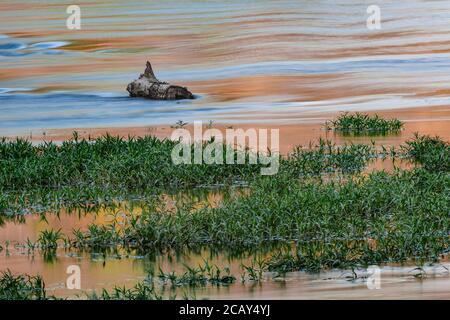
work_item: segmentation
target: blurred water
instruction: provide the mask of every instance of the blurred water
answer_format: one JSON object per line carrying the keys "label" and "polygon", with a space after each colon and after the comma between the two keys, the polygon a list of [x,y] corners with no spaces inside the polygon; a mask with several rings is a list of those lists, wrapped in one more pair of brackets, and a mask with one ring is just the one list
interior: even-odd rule
{"label": "blurred water", "polygon": [[[380,110],[434,106],[448,106],[450,101],[450,1],[413,0],[408,2],[381,0],[375,3],[381,7],[382,30],[368,30],[366,26],[367,8],[373,2],[362,0],[289,0],[165,1],[135,1],[95,0],[80,4],[82,30],[67,30],[66,25],[66,9],[73,1],[28,1],[0,2],[0,135],[26,133],[33,130],[55,128],[129,126],[197,120],[220,120],[224,122],[271,120],[297,120],[311,113],[323,113],[341,110]],[[163,102],[127,98],[126,85],[143,71],[146,60],[150,60],[159,79],[187,86],[199,96],[195,101]]]}

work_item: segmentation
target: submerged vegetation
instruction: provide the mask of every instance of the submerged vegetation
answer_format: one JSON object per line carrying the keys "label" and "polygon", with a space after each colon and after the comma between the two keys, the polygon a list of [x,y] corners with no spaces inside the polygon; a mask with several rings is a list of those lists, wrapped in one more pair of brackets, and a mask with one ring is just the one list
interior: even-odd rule
{"label": "submerged vegetation", "polygon": [[326,124],[327,128],[337,131],[345,133],[354,133],[358,134],[369,133],[381,133],[398,132],[403,128],[403,124],[400,120],[396,119],[385,119],[381,117],[376,114],[372,116],[367,114],[358,112],[354,113],[345,112],[341,114],[335,119],[330,121]]}
{"label": "submerged vegetation", "polygon": [[[261,164],[210,165],[205,163],[194,165],[173,165],[170,155],[176,142],[149,137],[125,139],[108,135],[94,140],[79,140],[76,133],[73,139],[58,145],[51,143],[36,145],[24,140],[0,141],[0,217],[20,218],[21,214],[82,207],[87,213],[99,211],[98,207],[122,203],[109,223],[89,225],[85,230],[73,230],[72,234],[64,234],[59,230],[44,230],[38,236],[35,243],[30,241],[22,246],[30,251],[40,250],[44,254],[55,253],[57,248],[95,252],[120,249],[142,253],[210,247],[234,251],[273,246],[277,248],[256,265],[241,266],[244,271],[240,278],[259,283],[266,271],[282,274],[297,270],[315,271],[338,268],[350,269],[389,262],[420,261],[436,261],[450,250],[450,144],[437,137],[417,135],[399,148],[377,148],[374,144],[351,144],[339,146],[323,139],[306,147],[296,147],[286,156],[280,158],[278,175],[260,176]],[[87,294],[86,298],[103,300],[176,298],[173,289],[210,285],[223,286],[234,284],[237,279],[228,268],[222,269],[206,262],[198,267],[189,267],[181,274],[159,270],[159,275],[152,274],[131,288],[117,287],[97,293]],[[0,299],[48,299],[41,277],[15,276],[8,271],[0,276]],[[358,113],[342,115],[331,122],[333,130],[359,132],[388,132],[400,130],[403,124],[397,120],[387,120]],[[161,200],[173,190],[209,189],[218,186],[237,186],[245,188],[221,199],[215,207],[207,202],[175,200],[172,206]],[[407,159],[417,165],[410,170],[363,172],[369,162],[378,158]],[[243,150],[246,159],[251,156],[250,150]],[[134,210],[136,200],[140,210]]]}
{"label": "submerged vegetation", "polygon": [[[36,146],[25,140],[18,139],[14,141],[0,140],[0,186],[5,190],[32,190],[36,188],[107,187],[114,189],[124,188],[129,191],[139,188],[176,187],[223,184],[229,182],[246,181],[260,174],[261,164],[252,164],[247,161],[243,164],[180,164],[174,165],[171,158],[171,151],[178,142],[167,140],[160,140],[151,136],[124,139],[107,135],[93,141],[73,139],[59,145],[49,142]],[[285,159],[285,165],[297,167],[298,173],[317,173],[339,169],[347,170],[351,166],[356,170],[370,157],[376,156],[372,147],[365,145],[351,145],[337,146],[329,141],[319,140],[318,145],[310,145],[307,149],[296,147],[291,158]],[[243,153],[246,160],[252,155],[250,151],[237,150],[235,154]],[[317,161],[324,162],[319,169],[311,169]]]}
{"label": "submerged vegetation", "polygon": [[450,143],[439,138],[440,137],[422,136],[416,133],[414,139],[407,141],[404,147],[405,153],[428,170],[432,171],[449,172],[450,170]]}
{"label": "submerged vegetation", "polygon": [[[75,134],[74,139],[58,145],[50,143],[35,146],[26,140],[0,141],[0,214],[8,215],[55,210],[62,206],[89,205],[123,199],[152,197],[164,190],[199,187],[233,185],[246,185],[260,176],[261,164],[215,164],[172,164],[171,155],[175,142],[168,140],[161,140],[151,137],[122,139],[118,137],[106,136],[93,141],[79,140]],[[344,173],[353,173],[362,171],[370,160],[385,155],[376,151],[373,145],[353,144],[338,146],[329,141],[319,140],[318,144],[306,148],[296,147],[288,157],[280,157],[279,173],[287,172],[294,177],[301,177],[333,172]],[[250,151],[236,151],[245,153],[246,160],[250,157]]]}
{"label": "submerged vegetation", "polygon": [[43,230],[45,231],[41,231],[37,240],[37,243],[40,248],[48,250],[56,249],[58,246],[58,241],[63,239],[62,235],[61,230]]}
{"label": "submerged vegetation", "polygon": [[166,273],[160,269],[159,271],[158,278],[165,284],[170,283],[171,286],[182,286],[186,285],[193,286],[210,284],[217,285],[228,285],[234,283],[236,279],[233,275],[230,274],[230,269],[226,268],[222,271],[218,266],[212,265],[206,260],[203,265],[199,265],[198,267],[190,267],[186,266],[187,271],[183,274],[181,276],[177,276],[174,272],[170,273]]}
{"label": "submerged vegetation", "polygon": [[[99,300],[160,300],[164,298],[174,299],[179,298],[187,299],[196,298],[184,290],[183,297],[177,297],[177,289],[182,288],[203,287],[207,285],[224,286],[230,285],[234,283],[236,279],[230,272],[228,267],[222,269],[206,261],[197,267],[185,266],[186,271],[179,275],[174,272],[167,273],[160,269],[157,276],[151,271],[144,280],[137,283],[130,288],[115,286],[110,290],[104,289],[99,293],[95,292],[90,293],[85,292],[77,296],[82,299]],[[8,270],[0,274],[0,300],[40,300],[57,299],[53,296],[48,296],[44,281],[40,276],[33,276],[26,274],[18,275],[14,275]]]}
{"label": "submerged vegetation", "polygon": [[378,152],[375,148],[373,144],[369,145],[361,144],[353,144],[338,146],[328,140],[320,139],[318,145],[310,145],[307,149],[297,145],[287,158],[281,160],[280,171],[281,174],[289,174],[293,178],[298,177],[313,176],[320,175],[324,173],[357,173],[362,171],[371,160],[381,157],[386,157],[386,152]]}
{"label": "submerged vegetation", "polygon": [[121,189],[131,190],[139,188],[193,186],[203,184],[214,184],[254,174],[259,170],[259,165],[208,165],[204,163],[197,165],[173,165],[171,158],[171,153],[174,147],[178,142],[165,139],[161,140],[151,136],[125,139],[108,135],[94,140],[79,140],[75,133],[74,138],[59,145],[49,142],[34,147],[31,142],[20,139],[10,142],[3,140],[0,144],[0,185],[3,189],[14,190],[31,190],[35,188],[88,187],[108,187],[112,189]]}
{"label": "submerged vegetation", "polygon": [[40,276],[20,275],[14,275],[8,270],[0,273],[0,300],[41,300],[54,299],[54,297],[48,297],[46,292],[45,285],[43,280]]}
{"label": "submerged vegetation", "polygon": [[[121,287],[116,286],[110,291],[103,289],[100,294],[95,292],[86,296],[90,300],[161,300],[165,297],[161,294],[155,286],[153,281],[143,281],[139,282],[131,288]],[[171,299],[175,299],[177,297],[172,296]]]}
{"label": "submerged vegetation", "polygon": [[301,260],[297,265],[299,270],[313,270],[392,261],[404,261],[408,259],[437,259],[450,245],[450,177],[446,174],[429,172],[423,169],[417,169],[410,172],[402,171],[392,174],[381,172],[340,182],[305,181],[300,183],[287,176],[279,176],[275,179],[261,179],[250,186],[252,193],[224,202],[220,207],[195,209],[179,208],[172,212],[147,212],[131,217],[127,224],[119,229],[115,225],[93,226],[85,234],[78,234],[70,242],[77,247],[97,247],[115,245],[143,248],[191,247],[197,245],[209,245],[239,247],[261,245],[272,242],[295,242],[299,249]]}

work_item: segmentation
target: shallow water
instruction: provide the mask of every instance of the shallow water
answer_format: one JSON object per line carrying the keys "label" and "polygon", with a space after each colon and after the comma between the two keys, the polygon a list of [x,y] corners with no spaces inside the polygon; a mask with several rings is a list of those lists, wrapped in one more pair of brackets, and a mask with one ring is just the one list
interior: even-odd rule
{"label": "shallow water", "polygon": [[[398,145],[418,131],[423,134],[438,134],[449,140],[450,101],[450,1],[413,0],[409,2],[381,0],[382,30],[366,29],[367,7],[373,3],[363,0],[318,0],[198,1],[194,0],[153,2],[140,1],[94,0],[80,4],[82,12],[82,30],[67,30],[65,8],[74,1],[55,1],[23,0],[0,4],[0,135],[31,135],[44,139],[50,129],[70,129],[61,133],[53,130],[54,137],[64,137],[73,128],[122,128],[119,134],[144,133],[138,127],[172,124],[176,121],[210,120],[225,123],[287,124],[280,129],[281,153],[288,153],[295,144],[306,145],[322,136],[339,142],[369,142],[371,137],[345,137],[324,132],[322,124],[338,111],[374,111],[406,121],[405,130],[399,134],[377,137],[377,144]],[[56,257],[49,259],[37,252],[33,255],[14,245],[30,238],[33,242],[40,231],[55,227],[67,234],[92,222],[103,223],[106,218],[102,214],[79,217],[62,213],[60,219],[48,214],[46,222],[36,215],[27,216],[25,225],[8,221],[0,227],[0,244],[10,241],[9,249],[0,252],[0,270],[10,269],[16,273],[42,274],[51,292],[72,297],[78,293],[65,289],[66,268],[73,263],[81,266],[83,292],[116,285],[131,285],[144,278],[148,270],[160,265],[167,271],[182,271],[183,264],[197,265],[207,258],[221,266],[230,266],[234,274],[239,275],[241,262],[249,263],[249,258],[230,258],[225,254],[213,255],[208,250],[150,257],[139,255],[124,256],[58,251]],[[429,276],[421,280],[414,278],[414,265],[383,267],[382,290],[368,290],[364,280],[348,281],[348,272],[336,270],[320,274],[292,273],[283,281],[270,280],[270,274],[262,284],[252,284],[198,288],[195,292],[197,298],[293,298],[300,299],[323,298],[437,298],[450,299],[449,261],[443,261],[439,266],[427,268]],[[127,98],[126,85],[141,73],[147,60],[151,61],[158,78],[189,87],[197,96],[196,100],[169,102]],[[394,163],[377,161],[368,168],[392,170]],[[167,126],[160,136],[165,138],[170,130]],[[394,166],[408,167],[407,163]]]}
{"label": "shallow water", "polygon": [[[61,220],[49,219],[48,223],[40,221],[35,217],[28,216],[26,224],[18,225],[10,222],[0,230],[0,241],[11,239],[8,248],[0,252],[0,270],[10,269],[14,273],[39,274],[43,276],[49,294],[76,299],[85,297],[86,293],[99,292],[104,288],[110,290],[116,286],[132,287],[136,283],[145,279],[151,270],[157,275],[160,268],[167,273],[174,271],[180,277],[186,270],[185,266],[198,267],[206,261],[221,268],[229,267],[232,275],[237,278],[235,283],[229,286],[219,286],[211,285],[192,287],[182,286],[175,288],[158,282],[158,292],[164,294],[166,298],[175,294],[179,299],[186,295],[191,298],[205,299],[450,299],[450,262],[444,259],[439,264],[425,264],[423,268],[425,277],[420,278],[416,277],[420,272],[415,264],[393,264],[381,266],[381,288],[376,290],[367,288],[367,270],[361,269],[355,270],[359,278],[353,279],[351,270],[329,270],[318,273],[292,272],[283,277],[276,278],[274,273],[265,273],[260,283],[250,281],[247,276],[245,283],[241,283],[241,276],[244,272],[241,264],[248,266],[254,265],[254,257],[267,257],[270,252],[269,248],[251,253],[238,254],[227,252],[213,252],[207,249],[190,251],[159,253],[127,253],[122,250],[104,255],[100,252],[88,252],[58,249],[55,255],[46,255],[37,250],[31,252],[17,245],[27,236],[34,240],[39,230],[64,226],[65,232],[71,226],[79,227],[93,220],[91,216],[80,221],[74,216],[61,215]],[[66,288],[67,268],[72,265],[79,265],[81,273],[81,290],[70,290]],[[97,219],[96,223],[101,223],[103,219]]]}
{"label": "shallow water", "polygon": [[[223,122],[238,122],[267,120],[298,121],[316,115],[344,110],[385,110],[448,105],[450,89],[450,3],[446,1],[378,1],[382,19],[381,30],[368,30],[366,24],[368,2],[363,0],[315,1],[298,0],[224,1],[185,1],[182,6],[176,1],[157,2],[98,0],[81,3],[82,30],[68,30],[65,25],[67,15],[65,11],[72,1],[45,1],[30,0],[0,3],[0,135],[27,134],[32,131],[56,128],[132,126],[198,120],[219,120]],[[143,71],[145,60],[151,60],[160,79],[188,86],[199,98],[193,101],[161,102],[127,98],[126,85]]]}
{"label": "shallow water", "polygon": [[[103,289],[111,290],[116,286],[131,287],[138,282],[144,280],[151,271],[158,275],[160,268],[167,273],[174,271],[180,276],[186,271],[186,266],[198,267],[206,261],[223,269],[229,267],[232,275],[237,278],[235,284],[228,286],[219,286],[211,285],[191,287],[185,286],[174,288],[157,281],[159,293],[167,298],[176,294],[179,299],[186,295],[191,298],[224,299],[396,299],[450,299],[450,264],[448,258],[443,258],[438,264],[424,264],[425,277],[420,278],[416,277],[420,272],[414,263],[398,264],[381,265],[381,289],[375,290],[367,288],[367,270],[363,269],[356,270],[358,278],[353,280],[351,270],[328,270],[317,273],[297,272],[287,273],[285,277],[275,277],[275,273],[264,273],[261,283],[250,281],[247,274],[245,283],[240,282],[244,271],[241,264],[258,267],[254,259],[263,259],[283,248],[279,245],[256,247],[251,250],[224,250],[217,248],[200,248],[193,250],[171,251],[161,252],[150,250],[139,252],[135,250],[129,251],[119,248],[105,251],[68,249],[60,248],[53,254],[37,249],[31,250],[26,247],[26,241],[35,242],[43,230],[60,230],[65,237],[73,238],[73,230],[86,230],[89,224],[110,224],[113,220],[120,224],[121,215],[140,212],[140,205],[127,202],[101,208],[93,212],[61,210],[57,214],[49,213],[44,216],[34,214],[26,215],[19,219],[4,220],[0,227],[0,271],[10,270],[16,274],[38,274],[43,277],[49,294],[76,299],[85,297],[86,293],[99,292]],[[226,194],[220,191],[200,191],[189,194],[182,194],[174,196],[163,195],[167,208],[172,207],[174,201],[178,202],[195,199],[200,203],[216,206]],[[71,290],[66,287],[67,268],[72,265],[80,266],[81,273],[81,290]],[[376,162],[369,170],[379,166]]]}

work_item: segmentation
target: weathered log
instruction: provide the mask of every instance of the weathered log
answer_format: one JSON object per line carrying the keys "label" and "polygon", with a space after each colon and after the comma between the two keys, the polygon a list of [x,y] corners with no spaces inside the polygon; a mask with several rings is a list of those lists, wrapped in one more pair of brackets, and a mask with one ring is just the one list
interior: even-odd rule
{"label": "weathered log", "polygon": [[143,97],[151,99],[160,100],[169,100],[190,99],[194,98],[193,94],[185,87],[170,84],[166,82],[160,81],[156,78],[152,69],[150,62],[147,61],[146,66],[145,72],[141,74],[139,78],[128,84],[127,89],[131,97]]}

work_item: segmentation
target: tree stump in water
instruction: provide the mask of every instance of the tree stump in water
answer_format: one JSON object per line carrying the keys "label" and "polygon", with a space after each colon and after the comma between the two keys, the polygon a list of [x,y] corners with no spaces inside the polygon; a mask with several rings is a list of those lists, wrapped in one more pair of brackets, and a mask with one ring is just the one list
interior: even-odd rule
{"label": "tree stump in water", "polygon": [[185,87],[178,86],[169,84],[169,83],[160,81],[156,78],[153,72],[150,62],[147,61],[145,70],[144,74],[141,74],[139,78],[128,84],[127,89],[131,97],[143,97],[151,99],[160,100],[169,100],[192,99],[194,98],[193,94]]}

